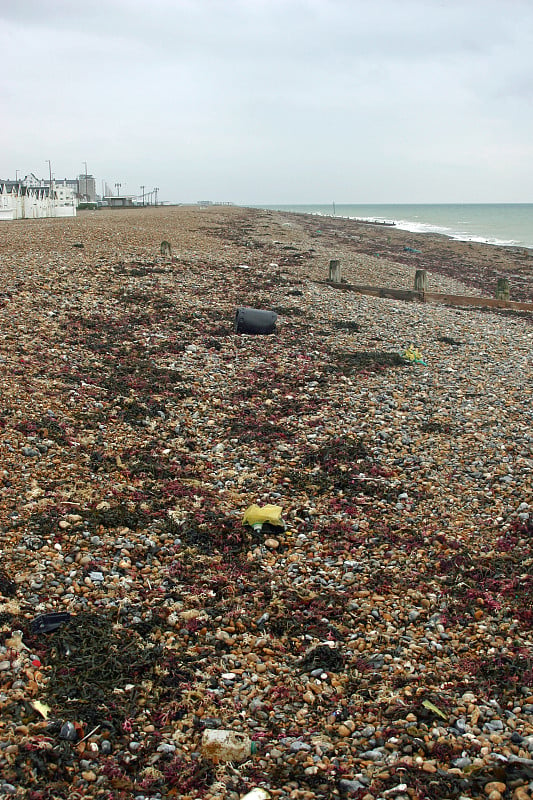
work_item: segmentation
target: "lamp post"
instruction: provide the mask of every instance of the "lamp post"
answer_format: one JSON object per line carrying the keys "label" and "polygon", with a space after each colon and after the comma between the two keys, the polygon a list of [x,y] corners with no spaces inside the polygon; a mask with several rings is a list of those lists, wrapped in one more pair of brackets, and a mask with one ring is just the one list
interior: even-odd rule
{"label": "lamp post", "polygon": [[51,164],[51,160],[48,159],[44,161],[47,162],[49,166],[49,198],[51,201],[52,197],[52,175]]}
{"label": "lamp post", "polygon": [[142,197],[142,205],[144,208],[145,204],[145,185],[141,185]]}
{"label": "lamp post", "polygon": [[157,206],[157,194],[159,190],[159,187],[155,187],[154,189],[155,197],[155,206]]}
{"label": "lamp post", "polygon": [[117,190],[117,199],[120,195],[120,193],[121,183],[117,182],[115,183],[115,187]]}

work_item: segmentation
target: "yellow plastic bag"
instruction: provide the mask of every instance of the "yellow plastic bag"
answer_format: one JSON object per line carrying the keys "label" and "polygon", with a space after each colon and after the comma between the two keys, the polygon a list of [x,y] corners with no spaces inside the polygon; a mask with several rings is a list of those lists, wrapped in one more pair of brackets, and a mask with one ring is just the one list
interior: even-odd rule
{"label": "yellow plastic bag", "polygon": [[273,525],[282,527],[283,523],[281,519],[282,507],[268,504],[262,507],[253,504],[246,509],[243,518],[243,523],[246,523],[251,526],[260,525],[267,522]]}
{"label": "yellow plastic bag", "polygon": [[404,358],[412,363],[427,365],[420,350],[414,347],[411,343],[405,351],[403,355]]}

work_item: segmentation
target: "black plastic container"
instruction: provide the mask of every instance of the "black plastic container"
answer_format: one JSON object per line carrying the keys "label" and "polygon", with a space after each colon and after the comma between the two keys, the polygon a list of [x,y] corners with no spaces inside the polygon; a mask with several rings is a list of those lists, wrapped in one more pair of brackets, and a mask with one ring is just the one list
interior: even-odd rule
{"label": "black plastic container", "polygon": [[241,307],[237,309],[235,317],[235,333],[258,335],[268,335],[274,333],[276,329],[277,314],[273,311],[263,310],[245,307]]}

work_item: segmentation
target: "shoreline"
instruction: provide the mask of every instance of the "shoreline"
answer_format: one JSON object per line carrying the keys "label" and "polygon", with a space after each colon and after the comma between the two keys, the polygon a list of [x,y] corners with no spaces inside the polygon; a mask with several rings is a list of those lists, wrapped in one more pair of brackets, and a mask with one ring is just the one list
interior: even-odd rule
{"label": "shoreline", "polygon": [[[294,212],[279,212],[288,217],[301,217],[307,232],[312,236],[316,217],[328,222],[318,228],[331,244],[332,258],[337,257],[337,253],[352,262],[358,254],[377,258],[416,269],[424,269],[436,275],[447,276],[470,288],[489,296],[493,296],[498,277],[508,277],[511,287],[511,299],[533,302],[533,249],[476,242],[465,242],[437,233],[414,233],[392,226],[346,218],[301,214]],[[403,247],[409,247],[417,252],[407,252]],[[413,288],[408,283],[401,288]]]}
{"label": "shoreline", "polygon": [[[409,219],[410,209],[418,209],[432,208],[436,209],[466,207],[464,208],[492,207],[496,204],[488,203],[486,204],[378,204],[345,204],[345,208],[350,209],[352,213],[339,213],[338,208],[342,209],[343,205],[338,206],[336,213],[322,205],[296,205],[279,206],[278,210],[283,213],[305,213],[313,216],[345,219],[349,219],[363,224],[367,223],[392,227],[414,233],[434,235],[442,235],[460,242],[469,243],[489,244],[495,246],[529,250],[533,250],[533,240],[529,245],[515,239],[488,238],[479,233],[454,230],[451,220],[447,224],[427,221],[421,222],[418,213],[415,219]],[[529,203],[521,204],[497,204],[503,208],[512,207],[531,207]],[[365,209],[364,215],[360,215],[355,211],[359,206]],[[402,209],[406,210],[405,219],[401,213]],[[381,208],[383,213],[376,210]],[[387,214],[383,210],[388,210]]]}
{"label": "shoreline", "polygon": [[[37,220],[0,229],[0,705],[0,793],[16,797],[165,798],[238,800],[257,786],[279,800],[377,799],[382,796],[530,800],[533,771],[533,485],[530,321],[515,316],[354,295],[324,285],[330,259],[339,258],[347,280],[411,287],[416,268],[427,268],[432,290],[490,292],[495,274],[517,274],[521,292],[531,292],[530,263],[493,250],[423,237],[343,220],[317,224],[314,217],[238,207],[180,207],[87,212],[72,220]],[[201,746],[204,729],[233,730],[256,742],[257,752],[241,762],[214,764]],[[236,336],[232,325],[237,307],[272,309],[279,315],[273,336]],[[256,530],[242,522],[250,504],[281,506],[283,525]],[[424,365],[401,359],[410,342],[423,353]],[[52,621],[49,614],[71,615],[46,634],[38,625]],[[161,242],[171,242],[171,257],[160,256]]]}

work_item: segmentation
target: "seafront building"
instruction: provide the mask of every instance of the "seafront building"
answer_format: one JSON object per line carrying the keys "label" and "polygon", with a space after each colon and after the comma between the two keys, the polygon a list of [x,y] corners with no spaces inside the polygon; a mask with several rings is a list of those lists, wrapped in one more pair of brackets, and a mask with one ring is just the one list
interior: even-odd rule
{"label": "seafront building", "polygon": [[97,202],[96,183],[94,176],[91,174],[80,174],[77,179],[77,181],[72,181],[72,183],[77,182],[77,189],[76,189],[80,202],[93,203]]}
{"label": "seafront building", "polygon": [[145,192],[145,186],[141,186],[142,195],[120,194],[121,183],[116,182],[116,195],[106,182],[102,181],[102,197],[96,193],[96,182],[93,175],[86,173],[79,174],[77,178],[57,180],[52,178],[51,173],[49,180],[38,178],[31,172],[22,179],[0,179],[0,220],[31,219],[45,217],[76,217],[76,209],[97,208],[103,206],[114,208],[129,208],[148,205],[158,205],[159,186]]}
{"label": "seafront building", "polygon": [[46,217],[76,217],[77,197],[69,181],[46,181],[37,179],[35,175],[31,174],[23,179],[13,181],[9,180],[0,180],[0,220],[32,219]]}

